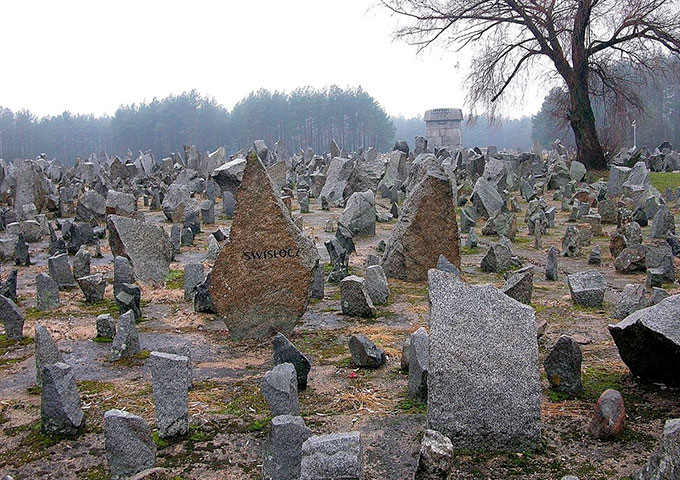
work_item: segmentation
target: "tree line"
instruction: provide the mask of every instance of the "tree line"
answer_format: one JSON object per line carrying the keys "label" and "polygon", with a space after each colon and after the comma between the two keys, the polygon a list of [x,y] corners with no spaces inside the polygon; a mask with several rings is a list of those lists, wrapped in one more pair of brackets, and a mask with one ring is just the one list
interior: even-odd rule
{"label": "tree line", "polygon": [[32,158],[43,152],[65,164],[72,164],[78,156],[85,158],[92,153],[106,152],[110,155],[125,156],[129,150],[135,157],[138,151],[151,150],[157,158],[181,151],[184,144],[196,144],[203,152],[224,146],[231,152],[250,147],[255,140],[264,139],[270,149],[277,140],[284,140],[290,154],[310,146],[317,153],[327,151],[333,138],[341,148],[353,151],[361,147],[374,147],[381,151],[389,150],[393,144],[395,129],[390,119],[377,101],[360,87],[343,89],[334,85],[325,89],[299,88],[289,93],[273,92],[262,89],[252,93],[236,104],[230,111],[211,97],[192,91],[146,102],[119,107],[112,117],[64,113],[60,115],[39,118],[27,110],[13,111],[0,105],[0,158],[11,160],[18,158]]}

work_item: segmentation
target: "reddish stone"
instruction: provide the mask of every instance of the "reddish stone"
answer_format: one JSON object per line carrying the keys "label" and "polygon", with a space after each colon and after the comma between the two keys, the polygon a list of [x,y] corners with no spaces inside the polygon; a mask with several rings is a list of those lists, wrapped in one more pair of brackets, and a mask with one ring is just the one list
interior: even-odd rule
{"label": "reddish stone", "polygon": [[593,418],[590,425],[590,430],[593,435],[601,439],[609,439],[619,437],[623,432],[625,425],[625,418],[626,416],[624,402],[621,395],[617,390],[609,389],[602,393],[596,404]]}

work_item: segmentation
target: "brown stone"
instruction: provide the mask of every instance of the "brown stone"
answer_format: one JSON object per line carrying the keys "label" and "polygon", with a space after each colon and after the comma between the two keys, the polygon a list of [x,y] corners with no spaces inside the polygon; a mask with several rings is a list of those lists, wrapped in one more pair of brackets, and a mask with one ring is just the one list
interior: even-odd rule
{"label": "brown stone", "polygon": [[212,270],[211,297],[216,310],[224,319],[232,338],[259,338],[273,335],[278,332],[289,335],[306,308],[313,279],[314,269],[318,268],[319,256],[314,243],[295,226],[287,209],[277,194],[264,166],[252,151],[248,156],[243,178],[236,195],[236,208],[230,234],[230,241],[222,249]]}
{"label": "brown stone", "polygon": [[390,236],[382,262],[386,276],[407,281],[426,281],[428,269],[435,268],[440,255],[444,255],[450,262],[460,268],[460,243],[456,218],[456,206],[451,181],[441,169],[431,168],[413,190],[405,202],[397,223]]}
{"label": "brown stone", "polygon": [[591,433],[596,437],[602,439],[618,438],[624,431],[626,414],[623,399],[621,395],[617,390],[609,389],[604,391],[598,399],[590,426]]}

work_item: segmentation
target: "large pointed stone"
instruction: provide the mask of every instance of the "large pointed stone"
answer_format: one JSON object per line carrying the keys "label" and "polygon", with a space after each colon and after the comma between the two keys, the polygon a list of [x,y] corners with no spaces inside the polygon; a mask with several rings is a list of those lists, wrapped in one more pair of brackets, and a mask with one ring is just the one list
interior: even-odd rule
{"label": "large pointed stone", "polygon": [[36,325],[34,341],[35,345],[36,382],[37,387],[42,387],[42,374],[43,368],[47,365],[63,362],[63,358],[49,332],[43,325]]}
{"label": "large pointed stone", "polygon": [[237,206],[230,233],[230,240],[221,251],[213,269],[210,293],[215,309],[224,319],[233,338],[259,338],[279,332],[289,335],[307,307],[308,298],[319,256],[314,243],[295,226],[286,208],[276,193],[275,189],[261,162],[252,151],[248,157],[242,180],[236,195]]}
{"label": "large pointed stone", "polygon": [[396,278],[407,281],[422,281],[426,279],[428,269],[436,267],[439,255],[443,255],[456,266],[460,268],[460,245],[456,217],[456,201],[450,180],[440,169],[430,169],[409,196],[403,207],[397,223],[390,236],[382,262],[383,269],[387,277]]}

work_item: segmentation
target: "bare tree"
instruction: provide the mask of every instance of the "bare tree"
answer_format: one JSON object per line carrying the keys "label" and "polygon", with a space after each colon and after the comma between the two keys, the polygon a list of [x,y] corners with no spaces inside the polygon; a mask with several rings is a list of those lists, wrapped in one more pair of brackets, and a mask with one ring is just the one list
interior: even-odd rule
{"label": "bare tree", "polygon": [[437,42],[460,50],[468,46],[474,48],[471,69],[467,78],[469,105],[475,109],[480,107],[493,116],[498,110],[498,103],[510,100],[509,87],[527,85],[527,79],[544,75],[561,77],[568,94],[568,120],[574,135],[579,160],[591,168],[606,168],[606,160],[596,129],[590,95],[606,95],[640,107],[636,90],[615,66],[624,60],[637,69],[654,69],[659,51],[680,55],[680,1],[650,0],[380,0],[381,4],[405,20],[406,24],[397,29],[396,37],[418,47],[419,51]]}

